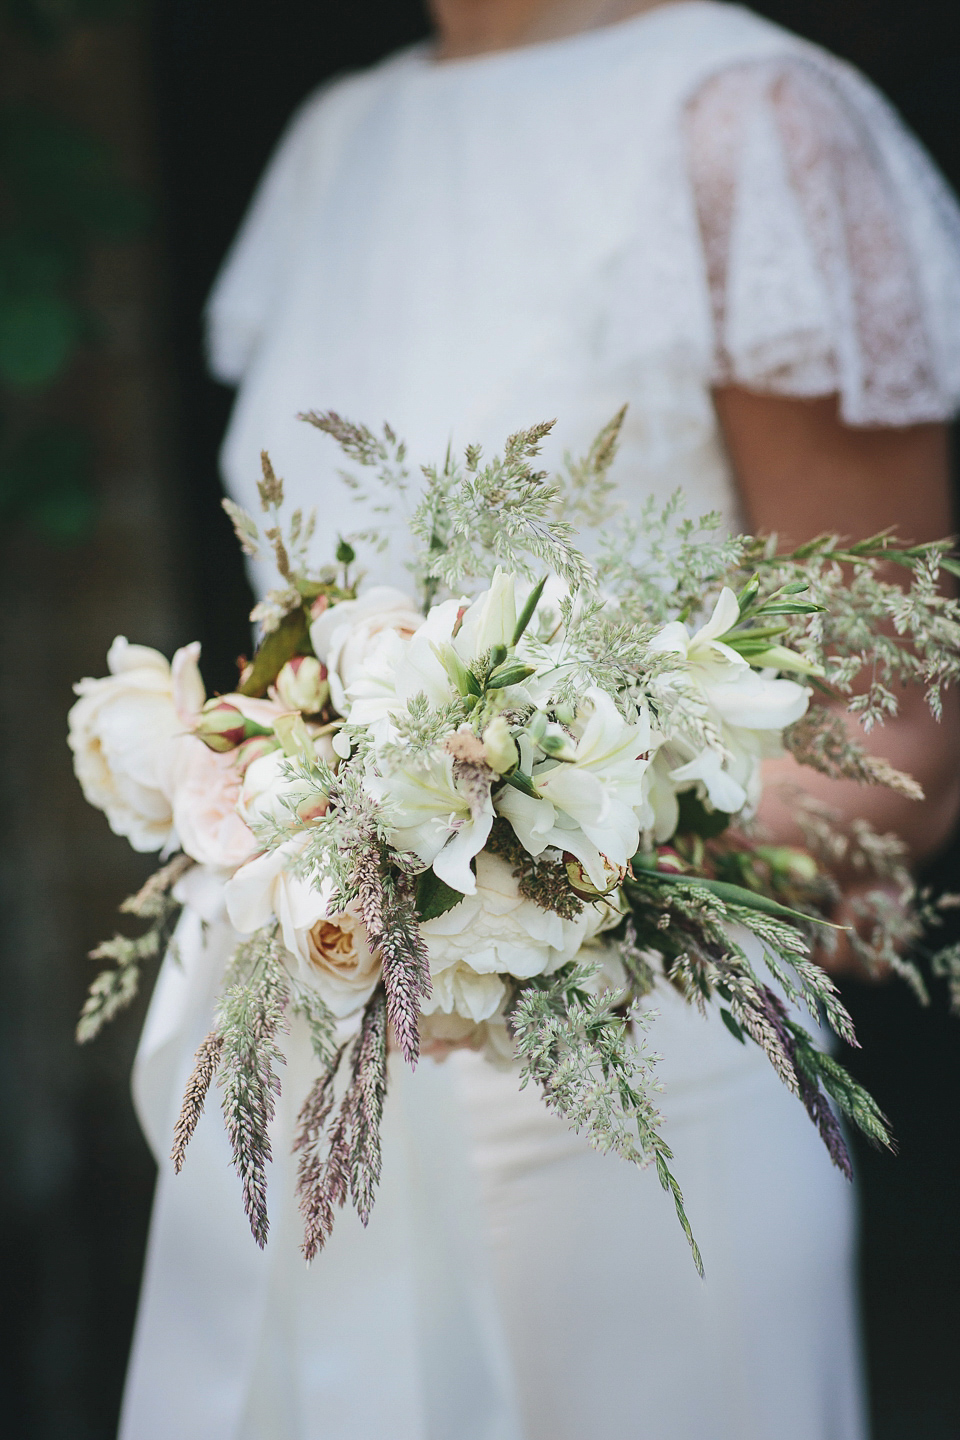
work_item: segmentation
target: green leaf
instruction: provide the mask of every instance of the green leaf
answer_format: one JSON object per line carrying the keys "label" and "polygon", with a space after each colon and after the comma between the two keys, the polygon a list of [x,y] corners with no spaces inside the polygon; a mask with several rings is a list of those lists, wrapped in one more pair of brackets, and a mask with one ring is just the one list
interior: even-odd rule
{"label": "green leaf", "polygon": [[775,917],[808,923],[815,923],[839,930],[848,928],[785,906],[767,896],[728,882],[710,880],[696,875],[683,875],[662,871],[650,871],[643,866],[641,857],[640,870],[644,881],[650,881],[660,884],[683,884],[704,890],[726,903],[752,909]]}
{"label": "green leaf", "polygon": [[422,922],[435,919],[451,910],[463,900],[463,895],[445,883],[431,870],[426,870],[418,877],[416,901],[418,919]]}
{"label": "green leaf", "polygon": [[544,576],[531,591],[518,618],[512,639],[513,646],[517,645],[525,632],[532,618],[541,597],[546,583],[547,576]]}
{"label": "green leaf", "polygon": [[0,302],[0,377],[9,385],[22,389],[40,388],[51,383],[65,368],[83,332],[83,318],[78,309],[67,300],[52,294],[37,294]]}
{"label": "green leaf", "polygon": [[721,1006],[720,1011],[721,1018],[728,1031],[742,1044],[746,1044],[746,1038],[741,1028],[729,1010]]}
{"label": "green leaf", "polygon": [[304,608],[299,606],[285,615],[276,629],[266,634],[255,655],[250,675],[238,688],[239,693],[250,696],[262,696],[285,664],[297,654],[313,654],[309,634],[309,618]]}

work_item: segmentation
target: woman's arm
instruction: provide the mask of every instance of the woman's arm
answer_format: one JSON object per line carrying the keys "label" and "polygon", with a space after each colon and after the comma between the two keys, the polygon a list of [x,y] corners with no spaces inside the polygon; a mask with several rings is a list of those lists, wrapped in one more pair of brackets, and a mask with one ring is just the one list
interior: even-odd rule
{"label": "woman's arm", "polygon": [[[938,423],[902,429],[855,429],[840,422],[835,397],[805,401],[758,394],[734,386],[716,391],[716,407],[738,483],[747,526],[754,533],[777,532],[784,546],[798,544],[826,530],[857,540],[894,525],[900,538],[918,542],[943,538],[953,530],[947,427]],[[853,718],[850,725],[867,748],[913,776],[924,790],[924,801],[910,801],[887,789],[829,779],[787,758],[769,764],[761,818],[782,843],[801,843],[783,782],[800,787],[848,816],[863,816],[878,830],[899,833],[918,863],[945,845],[960,814],[960,695],[953,689],[946,693],[942,721],[934,721],[917,686],[904,689],[898,715],[866,736]]]}

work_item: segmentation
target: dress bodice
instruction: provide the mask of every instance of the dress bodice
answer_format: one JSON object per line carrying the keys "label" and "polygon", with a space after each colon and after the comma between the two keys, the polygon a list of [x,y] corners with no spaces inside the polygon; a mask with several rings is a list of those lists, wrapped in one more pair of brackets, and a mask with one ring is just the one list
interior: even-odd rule
{"label": "dress bodice", "polygon": [[[692,514],[718,509],[729,525],[737,523],[736,497],[711,401],[711,385],[722,378],[801,395],[839,389],[847,418],[857,423],[936,418],[950,413],[960,393],[960,221],[936,173],[882,100],[849,67],[739,7],[706,0],[681,0],[604,29],[528,48],[437,65],[423,46],[327,87],[305,103],[279,147],[210,301],[210,348],[214,372],[241,387],[222,455],[227,488],[249,504],[265,446],[296,504],[319,508],[318,560],[330,555],[336,538],[368,523],[337,476],[339,456],[331,442],[294,418],[306,408],[332,409],[373,426],[387,420],[408,443],[414,464],[441,459],[448,443],[498,446],[513,429],[556,416],[545,463],[579,452],[625,401],[630,407],[614,475],[628,511],[683,486]],[[889,314],[896,275],[920,352],[899,408],[871,378],[878,365],[862,316]],[[878,285],[876,257],[860,254],[850,206],[863,208],[863,176],[896,241]],[[817,104],[846,116],[850,155],[817,154]],[[403,583],[403,535],[399,534],[388,555],[370,563],[379,578]]]}

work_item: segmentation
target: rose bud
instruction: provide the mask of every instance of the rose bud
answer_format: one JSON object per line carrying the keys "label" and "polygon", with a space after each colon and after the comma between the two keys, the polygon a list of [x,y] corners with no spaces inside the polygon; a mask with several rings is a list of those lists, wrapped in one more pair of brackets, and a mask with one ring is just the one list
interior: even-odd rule
{"label": "rose bud", "polygon": [[673,847],[666,845],[657,848],[656,855],[656,868],[658,872],[681,874],[689,869],[688,865]]}
{"label": "rose bud", "polygon": [[218,753],[225,753],[236,748],[245,741],[257,736],[269,736],[273,732],[244,716],[238,708],[221,698],[214,698],[205,704],[193,732],[212,750]]}
{"label": "rose bud", "polygon": [[282,667],[275,682],[278,699],[291,710],[296,710],[306,714],[315,714],[321,711],[329,699],[330,691],[326,667],[314,656],[295,656]]}
{"label": "rose bud", "polygon": [[601,856],[609,882],[604,890],[598,889],[578,859],[569,852],[564,852],[563,861],[570,887],[580,899],[590,902],[608,895],[622,883],[626,871],[612,865],[605,857]]}

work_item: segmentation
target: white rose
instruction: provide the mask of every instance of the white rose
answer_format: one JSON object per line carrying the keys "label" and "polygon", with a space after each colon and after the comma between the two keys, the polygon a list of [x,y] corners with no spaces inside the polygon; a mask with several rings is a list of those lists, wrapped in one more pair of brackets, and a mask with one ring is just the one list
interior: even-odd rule
{"label": "white rose", "polygon": [[[289,825],[295,813],[305,824],[327,813],[328,798],[298,777],[290,773],[291,760],[282,749],[276,749],[255,759],[246,767],[236,804],[237,814],[251,829],[267,821]],[[325,736],[314,744],[318,757],[330,763],[334,758],[329,737]]]}
{"label": "white rose", "polygon": [[476,858],[476,892],[442,915],[420,926],[427,948],[433,981],[433,995],[422,1007],[426,1014],[438,1010],[461,1014],[477,1023],[494,1015],[505,992],[498,974],[507,973],[522,979],[551,972],[574,958],[584,944],[621,917],[611,906],[587,904],[576,920],[566,920],[521,895],[509,865],[498,857],[482,851]]}
{"label": "white rose", "polygon": [[411,637],[423,622],[423,616],[413,599],[393,587],[375,586],[355,600],[344,601],[323,611],[311,626],[311,641],[316,654],[327,668],[332,702],[339,715],[347,714],[346,689],[362,674],[365,664],[384,631],[394,631],[406,638]]}
{"label": "white rose", "polygon": [[225,886],[225,902],[232,925],[242,934],[252,933],[275,919],[279,922],[284,944],[294,964],[290,967],[297,978],[316,992],[337,1018],[345,1018],[363,1007],[380,979],[380,959],[370,950],[364,925],[354,906],[341,914],[329,913],[330,884],[319,885],[294,873],[301,842],[294,841],[255,858],[239,868]]}
{"label": "white rose", "polygon": [[196,662],[200,646],[187,646],[173,658],[180,693],[175,697],[174,672],[164,656],[151,648],[129,644],[125,637],[116,637],[108,654],[109,677],[81,680],[74,689],[80,698],[70,710],[68,742],[73,753],[75,770],[88,802],[103,810],[113,831],[128,838],[134,849],[144,852],[160,850],[175,843],[172,803],[172,770],[176,738],[185,728],[175,700],[185,696],[191,707],[203,693]]}

